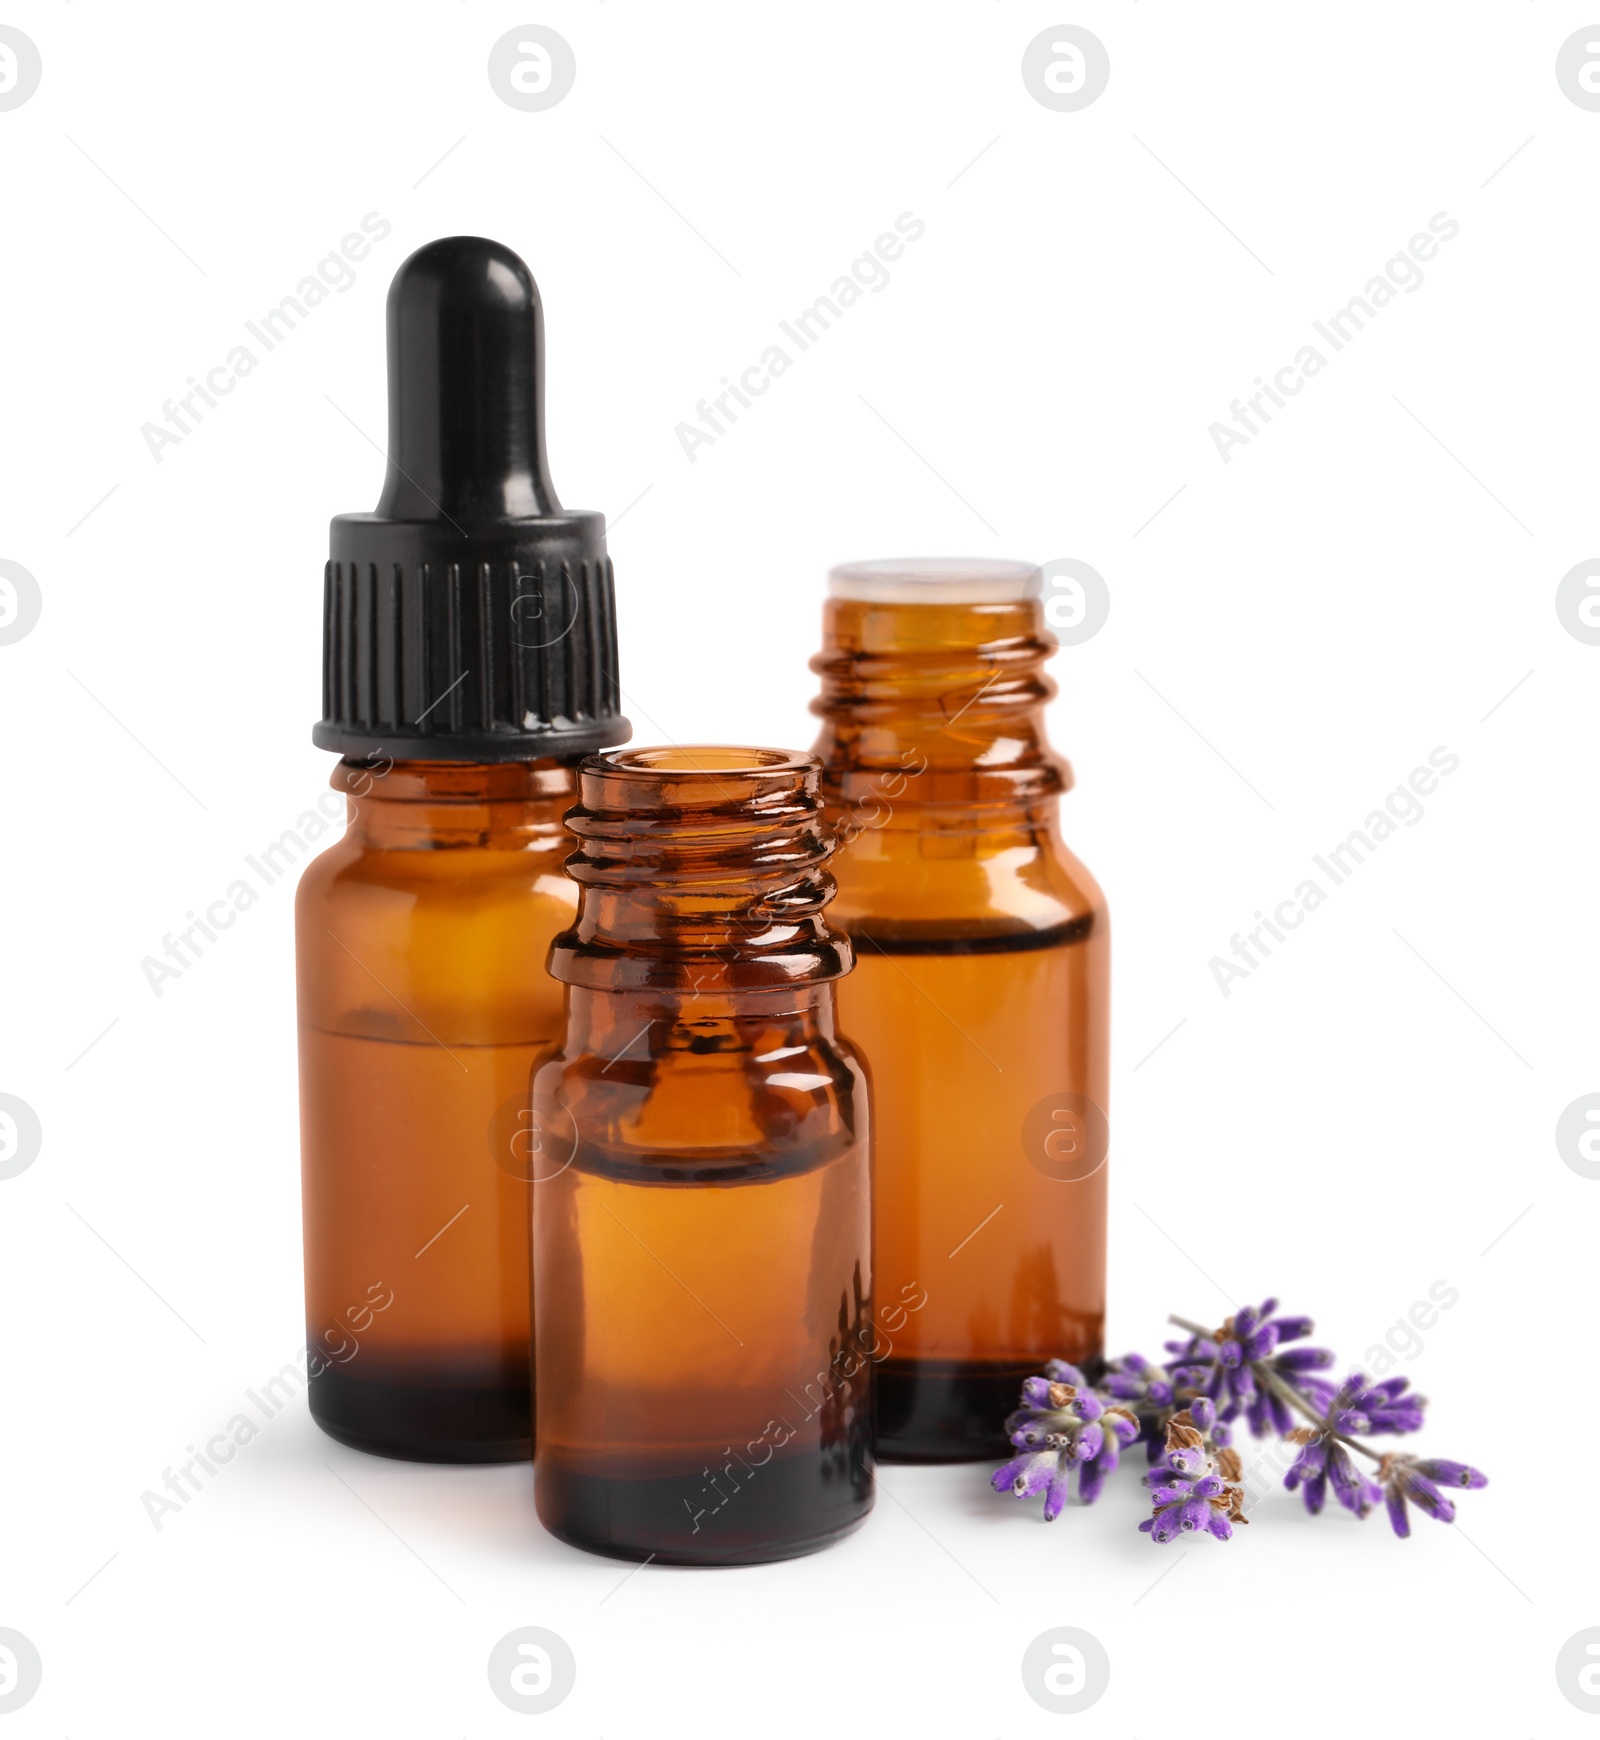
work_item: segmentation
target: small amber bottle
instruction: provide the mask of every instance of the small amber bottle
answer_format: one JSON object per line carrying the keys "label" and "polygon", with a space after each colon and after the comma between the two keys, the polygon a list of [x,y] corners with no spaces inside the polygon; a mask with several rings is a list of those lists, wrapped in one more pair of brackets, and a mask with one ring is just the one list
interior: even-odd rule
{"label": "small amber bottle", "polygon": [[344,757],[331,780],[350,800],[347,834],[306,869],[297,898],[304,1244],[311,1414],[330,1435],[368,1452],[451,1463],[514,1460],[531,1455],[528,1090],[534,1057],[561,1033],[560,990],[543,971],[551,939],[571,922],[577,894],[560,869],[570,843],[561,826],[582,754],[628,737],[619,708],[611,576],[601,515],[563,511],[548,478],[541,425],[542,332],[538,292],[522,260],[493,241],[453,237],[423,247],[398,270],[388,301],[390,447],[378,512],[336,518],[326,579],[324,715],[313,739]]}
{"label": "small amber bottle", "polygon": [[545,1526],[569,1543],[613,1556],[687,1564],[737,1564],[789,1558],[821,1547],[858,1526],[873,1502],[868,1104],[863,1068],[834,1026],[835,981],[850,969],[850,947],[822,918],[833,888],[813,757],[761,749],[677,748],[612,752],[586,761],[569,827],[581,842],[567,869],[582,888],[577,924],[554,942],[550,971],[568,987],[565,1043],[534,1075],[533,1118],[538,1154],[533,1185],[537,1510]]}
{"label": "small amber bottle", "polygon": [[528,1192],[522,1112],[534,1059],[561,1031],[560,990],[539,967],[553,936],[570,922],[576,894],[560,873],[569,842],[559,821],[576,788],[572,771],[555,763],[396,762],[384,775],[347,760],[332,775],[352,808],[347,833],[306,870],[298,895],[301,1093],[308,1347],[312,1348],[311,1411],[327,1432],[361,1449],[436,1461],[514,1460],[530,1455]]}
{"label": "small amber bottle", "polygon": [[1058,834],[1058,805],[1071,771],[1046,743],[1043,708],[1055,691],[1042,667],[1057,646],[1044,624],[1036,571],[1020,563],[914,560],[855,564],[832,571],[819,672],[823,787],[840,847],[833,920],[852,937],[858,964],[840,988],[840,1025],[869,1060],[875,1097],[875,1276],[881,1310],[877,1445],[885,1461],[961,1461],[1001,1452],[1019,1381],[1054,1356],[1077,1362],[1101,1352],[1105,1284],[1108,1032],[1108,923],[1104,896]]}

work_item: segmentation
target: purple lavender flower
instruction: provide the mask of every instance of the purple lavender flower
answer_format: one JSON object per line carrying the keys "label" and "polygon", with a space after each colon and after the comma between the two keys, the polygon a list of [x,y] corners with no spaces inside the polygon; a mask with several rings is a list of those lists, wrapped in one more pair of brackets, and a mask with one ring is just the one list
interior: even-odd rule
{"label": "purple lavender flower", "polygon": [[1299,1455],[1285,1475],[1284,1486],[1291,1491],[1301,1490],[1307,1510],[1313,1515],[1319,1514],[1324,1506],[1327,1488],[1326,1445],[1322,1439],[1315,1438],[1302,1444]]}
{"label": "purple lavender flower", "polygon": [[1363,1519],[1383,1496],[1382,1489],[1356,1466],[1345,1444],[1323,1433],[1303,1443],[1299,1457],[1286,1474],[1284,1484],[1290,1490],[1300,1489],[1309,1512],[1314,1515],[1322,1511],[1330,1487],[1338,1503]]}
{"label": "purple lavender flower", "polygon": [[1327,1459],[1328,1483],[1340,1505],[1363,1519],[1384,1496],[1378,1484],[1360,1470],[1343,1444],[1335,1441],[1329,1448]]}
{"label": "purple lavender flower", "polygon": [[1332,1403],[1332,1422],[1337,1430],[1351,1436],[1406,1433],[1422,1428],[1426,1397],[1408,1393],[1409,1381],[1406,1377],[1392,1378],[1374,1385],[1360,1371],[1353,1371],[1339,1389]]}
{"label": "purple lavender flower", "polygon": [[1145,1477],[1154,1508],[1151,1516],[1138,1525],[1158,1544],[1164,1544],[1187,1532],[1207,1532],[1222,1541],[1231,1538],[1233,1521],[1244,1522],[1238,1452],[1216,1443],[1208,1434],[1216,1429],[1217,1412],[1209,1398],[1199,1398],[1189,1409],[1174,1415],[1166,1427],[1166,1451],[1160,1463]]}
{"label": "purple lavender flower", "polygon": [[[1281,1344],[1292,1337],[1280,1329],[1280,1348],[1264,1364],[1274,1377],[1303,1396],[1314,1409],[1324,1413],[1334,1397],[1335,1386],[1317,1373],[1333,1365],[1335,1357],[1330,1350],[1314,1346],[1282,1348]],[[1283,1437],[1293,1429],[1294,1416],[1278,1385],[1269,1382],[1260,1387],[1256,1401],[1247,1408],[1248,1423],[1254,1436],[1268,1436],[1273,1430]],[[1305,1326],[1295,1330],[1296,1335],[1311,1333],[1311,1320],[1304,1316],[1279,1322]]]}
{"label": "purple lavender flower", "polygon": [[1027,1498],[1045,1490],[1044,1519],[1052,1522],[1065,1505],[1074,1470],[1081,1502],[1093,1503],[1120,1459],[1120,1450],[1138,1435],[1138,1424],[1130,1412],[1114,1400],[1109,1402],[1083,1384],[1081,1373],[1063,1361],[1051,1361],[1045,1375],[1024,1380],[1021,1405],[1006,1421],[1008,1433],[1019,1453],[991,1477],[995,1491]]}
{"label": "purple lavender flower", "polygon": [[1233,1530],[1226,1506],[1228,1489],[1218,1475],[1207,1475],[1193,1480],[1174,1475],[1164,1484],[1152,1487],[1154,1514],[1139,1524],[1140,1531],[1150,1534],[1154,1543],[1165,1544],[1184,1532],[1204,1530],[1220,1540],[1230,1540]]}
{"label": "purple lavender flower", "polygon": [[1178,1407],[1173,1378],[1167,1368],[1154,1364],[1138,1353],[1130,1353],[1109,1363],[1099,1386],[1102,1392],[1113,1398],[1133,1413],[1139,1425],[1139,1435],[1145,1445],[1147,1460],[1152,1465],[1163,1455],[1166,1423]]}
{"label": "purple lavender flower", "polygon": [[1469,1465],[1445,1459],[1423,1459],[1392,1453],[1384,1457],[1379,1469],[1383,1495],[1395,1535],[1405,1539],[1410,1533],[1408,1502],[1436,1520],[1448,1523],[1455,1519],[1455,1505],[1440,1491],[1443,1485],[1478,1490],[1487,1485],[1487,1476]]}
{"label": "purple lavender flower", "polygon": [[1274,1315],[1278,1300],[1270,1297],[1258,1307],[1244,1307],[1209,1336],[1192,1335],[1187,1343],[1168,1343],[1168,1351],[1176,1356],[1169,1367],[1178,1388],[1192,1390],[1221,1403],[1223,1420],[1231,1420],[1243,1412],[1254,1435],[1263,1436],[1274,1430],[1285,1436],[1294,1424],[1292,1409],[1281,1392],[1285,1385],[1303,1394],[1317,1411],[1326,1410],[1335,1386],[1314,1374],[1334,1363],[1330,1351],[1314,1347],[1286,1348],[1285,1343],[1305,1338],[1314,1326],[1306,1315]]}
{"label": "purple lavender flower", "polygon": [[1137,1353],[1130,1353],[1110,1362],[1100,1386],[1108,1395],[1141,1408],[1164,1408],[1174,1405],[1173,1382],[1165,1368],[1154,1364]]}

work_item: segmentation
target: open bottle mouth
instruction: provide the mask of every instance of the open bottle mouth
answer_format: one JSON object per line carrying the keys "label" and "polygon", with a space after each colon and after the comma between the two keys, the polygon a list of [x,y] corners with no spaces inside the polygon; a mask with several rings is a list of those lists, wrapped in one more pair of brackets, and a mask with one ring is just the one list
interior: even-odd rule
{"label": "open bottle mouth", "polygon": [[726,745],[672,745],[615,751],[594,757],[594,761],[624,772],[675,778],[692,778],[697,775],[710,779],[752,774],[787,774],[801,776],[816,766],[814,758],[804,752]]}
{"label": "open bottle mouth", "polygon": [[588,757],[579,768],[579,803],[564,819],[582,848],[567,864],[575,881],[622,887],[705,885],[780,882],[820,867],[834,847],[825,829],[819,788],[821,763],[807,752],[744,746],[675,745],[614,750]]}
{"label": "open bottle mouth", "polygon": [[858,602],[886,604],[945,604],[1017,603],[1040,592],[1040,570],[1037,565],[1019,561],[977,557],[914,557],[864,560],[838,565],[829,570],[829,592],[832,597]]}

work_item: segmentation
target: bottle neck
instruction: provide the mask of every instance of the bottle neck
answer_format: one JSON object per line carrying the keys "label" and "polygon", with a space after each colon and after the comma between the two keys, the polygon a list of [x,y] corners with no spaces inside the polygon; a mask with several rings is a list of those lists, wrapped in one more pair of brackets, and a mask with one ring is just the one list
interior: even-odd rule
{"label": "bottle neck", "polygon": [[836,1038],[833,981],[821,981],[763,990],[697,989],[601,990],[574,984],[568,991],[566,1045],[569,1055],[581,1054],[606,1058],[604,1073],[627,1079],[629,1061],[638,1066],[676,1052],[692,1068],[695,1057],[705,1059],[708,1070],[718,1055],[774,1052]]}
{"label": "bottle neck", "polygon": [[615,751],[588,759],[581,769],[579,805],[565,819],[579,843],[566,868],[581,890],[576,924],[553,944],[549,971],[561,982],[594,990],[671,991],[709,996],[790,987],[840,978],[852,965],[849,943],[825,924],[821,913],[835,891],[824,866],[834,847],[824,827],[816,761],[807,755],[720,747]]}
{"label": "bottle neck", "polygon": [[1036,598],[990,603],[881,603],[834,596],[825,607],[823,651],[811,661],[823,684],[811,708],[824,722],[814,750],[823,763],[822,789],[831,807],[868,815],[867,826],[910,825],[909,819],[924,811],[996,810],[1047,819],[1057,797],[1071,786],[1071,767],[1048,745],[1043,710],[1057,689],[1043,668],[1057,648]]}
{"label": "bottle neck", "polygon": [[565,842],[561,816],[578,791],[575,770],[555,760],[485,764],[446,762],[394,762],[383,758],[342,760],[331,775],[330,786],[346,794],[350,810],[346,839],[359,846],[380,850],[445,850],[475,848],[504,851],[553,850]]}

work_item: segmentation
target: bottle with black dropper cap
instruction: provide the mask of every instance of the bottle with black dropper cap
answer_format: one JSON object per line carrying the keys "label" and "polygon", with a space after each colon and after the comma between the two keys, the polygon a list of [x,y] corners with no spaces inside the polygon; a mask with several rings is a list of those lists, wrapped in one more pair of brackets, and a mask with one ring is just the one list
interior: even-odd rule
{"label": "bottle with black dropper cap", "polygon": [[532,1060],[562,1031],[562,990],[544,970],[551,938],[570,924],[576,896],[562,869],[577,759],[630,736],[619,703],[612,572],[601,514],[563,510],[548,476],[542,428],[543,332],[539,292],[522,259],[494,241],[456,236],[425,245],[398,269],[388,299],[389,460],[377,512],[335,517],[325,586],[323,716],[313,740],[342,757],[331,784],[348,796],[348,832],[306,869],[297,900],[303,1194],[311,1414],[330,1435],[364,1450],[413,1459],[469,1462],[525,1459],[531,1453],[529,1190],[539,1171],[539,1138],[526,1113]]}

